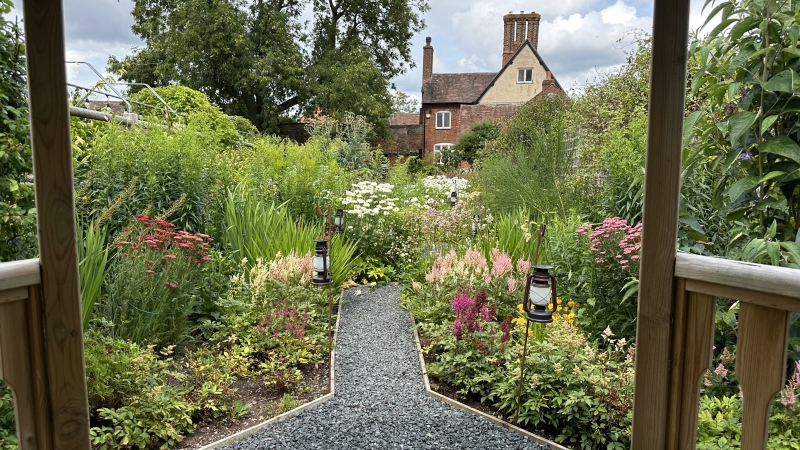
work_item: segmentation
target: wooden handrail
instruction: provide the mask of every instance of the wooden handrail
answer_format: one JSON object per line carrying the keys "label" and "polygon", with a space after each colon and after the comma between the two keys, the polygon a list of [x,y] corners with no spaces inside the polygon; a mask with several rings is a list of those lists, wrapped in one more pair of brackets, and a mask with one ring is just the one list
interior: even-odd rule
{"label": "wooden handrail", "polygon": [[0,263],[0,291],[36,285],[40,284],[41,280],[39,258],[32,259]]}
{"label": "wooden handrail", "polygon": [[676,257],[675,272],[676,277],[716,284],[736,288],[793,298],[800,299],[800,270],[796,269],[730,260],[683,253],[678,253]]}

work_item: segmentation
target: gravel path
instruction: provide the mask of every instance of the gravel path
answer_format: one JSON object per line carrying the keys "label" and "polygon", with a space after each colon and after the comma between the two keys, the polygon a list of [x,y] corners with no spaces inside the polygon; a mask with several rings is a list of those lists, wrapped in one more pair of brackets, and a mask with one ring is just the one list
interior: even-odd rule
{"label": "gravel path", "polygon": [[425,395],[421,371],[411,328],[410,315],[400,307],[399,286],[385,286],[373,290],[361,288],[361,295],[356,296],[357,289],[350,289],[345,293],[337,340],[336,357],[336,393],[333,399],[297,416],[263,430],[227,448],[234,450],[277,449],[454,449],[546,449],[512,432]]}

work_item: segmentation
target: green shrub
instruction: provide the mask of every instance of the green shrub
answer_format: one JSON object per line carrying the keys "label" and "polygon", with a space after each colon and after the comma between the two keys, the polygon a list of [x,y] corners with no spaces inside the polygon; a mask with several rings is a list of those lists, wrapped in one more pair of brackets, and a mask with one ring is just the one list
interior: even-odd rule
{"label": "green shrub", "polygon": [[[554,435],[556,441],[574,448],[591,449],[600,447],[621,450],[629,447],[633,400],[633,348],[623,339],[616,340],[607,334],[607,350],[597,350],[589,344],[580,332],[562,321],[556,321],[548,327],[546,338],[530,342],[525,369],[526,375],[519,418],[519,422]],[[511,416],[516,412],[521,344],[516,339],[517,347],[512,353],[514,357],[507,361],[503,378],[496,383],[489,398],[506,415]]]}
{"label": "green shrub", "polygon": [[0,237],[0,262],[28,258],[37,254],[36,241],[34,198],[32,186],[32,157],[31,153],[26,90],[25,48],[22,38],[22,31],[16,22],[10,22],[4,18],[13,5],[9,0],[1,0],[0,5]]}
{"label": "green shrub", "polygon": [[100,296],[109,256],[109,252],[106,243],[107,231],[92,221],[85,229],[81,226],[77,227],[78,258],[79,262],[80,283],[82,316],[83,330],[87,329],[95,308]]}
{"label": "green shrub", "polygon": [[241,358],[232,357],[228,351],[220,352],[202,348],[186,355],[183,360],[172,359],[170,348],[163,349],[159,355],[155,353],[152,346],[143,347],[131,342],[107,337],[97,331],[88,331],[85,338],[85,355],[89,404],[95,426],[90,430],[91,442],[99,448],[170,448],[182,439],[182,434],[193,429],[197,424],[212,419],[227,420],[241,416],[247,408],[234,398],[233,382],[242,371]]}
{"label": "green shrub", "polygon": [[458,167],[461,161],[466,161],[472,165],[480,151],[492,146],[494,140],[500,136],[502,129],[500,123],[494,120],[487,120],[473,125],[468,131],[459,135],[457,141],[449,150],[445,151],[442,157],[442,162],[445,166],[454,167]]}

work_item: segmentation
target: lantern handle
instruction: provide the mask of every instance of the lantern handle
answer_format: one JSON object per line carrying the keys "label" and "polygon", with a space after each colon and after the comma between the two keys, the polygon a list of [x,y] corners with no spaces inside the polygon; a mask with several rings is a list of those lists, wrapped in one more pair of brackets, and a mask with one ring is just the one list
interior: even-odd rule
{"label": "lantern handle", "polygon": [[523,310],[527,313],[531,310],[530,303],[530,288],[533,275],[532,273],[528,273],[526,277],[526,282],[524,294],[523,305]]}

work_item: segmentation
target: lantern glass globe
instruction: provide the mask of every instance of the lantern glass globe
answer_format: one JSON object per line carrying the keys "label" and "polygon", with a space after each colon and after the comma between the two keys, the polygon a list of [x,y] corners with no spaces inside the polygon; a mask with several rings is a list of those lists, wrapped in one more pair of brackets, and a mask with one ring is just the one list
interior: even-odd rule
{"label": "lantern glass globe", "polygon": [[330,269],[330,256],[321,257],[323,256],[314,256],[313,259],[313,266],[315,271],[321,273],[326,271],[326,269]]}
{"label": "lantern glass globe", "polygon": [[548,306],[550,299],[550,287],[539,287],[531,286],[529,296],[531,303],[537,306],[546,308]]}

